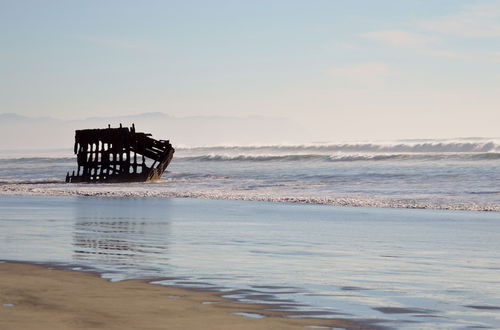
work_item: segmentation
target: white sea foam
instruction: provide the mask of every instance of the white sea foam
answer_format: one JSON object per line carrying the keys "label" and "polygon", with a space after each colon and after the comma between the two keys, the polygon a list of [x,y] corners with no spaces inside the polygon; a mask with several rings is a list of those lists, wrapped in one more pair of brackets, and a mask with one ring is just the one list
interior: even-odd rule
{"label": "white sea foam", "polygon": [[[264,192],[229,191],[217,189],[208,189],[195,191],[170,189],[161,186],[157,187],[153,184],[136,184],[132,185],[122,184],[81,184],[77,185],[57,183],[59,184],[42,184],[38,185],[22,184],[0,185],[0,195],[56,196],[82,196],[105,197],[161,197],[192,198],[222,200],[236,200],[295,203],[318,204],[357,207],[409,208],[418,209],[468,210],[473,211],[493,211],[500,212],[500,204],[490,203],[478,203],[465,201],[447,200],[443,198],[439,200],[433,199],[392,198],[385,196],[365,196],[361,195],[339,196],[311,196],[296,194],[283,194],[278,191]],[[500,195],[500,191],[493,192]]]}

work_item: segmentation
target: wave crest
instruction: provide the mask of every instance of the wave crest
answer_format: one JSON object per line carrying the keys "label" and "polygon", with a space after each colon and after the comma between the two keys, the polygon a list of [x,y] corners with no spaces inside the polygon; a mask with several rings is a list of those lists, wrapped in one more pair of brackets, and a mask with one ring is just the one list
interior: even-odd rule
{"label": "wave crest", "polygon": [[249,152],[257,152],[273,154],[276,153],[306,153],[310,154],[323,153],[333,153],[337,152],[350,153],[356,152],[361,153],[475,153],[500,152],[500,141],[495,140],[473,141],[438,141],[416,142],[394,143],[356,143],[334,144],[291,145],[273,145],[251,146],[220,146],[208,147],[178,148],[179,151],[190,152],[209,152],[216,153],[228,152],[245,154]]}
{"label": "wave crest", "polygon": [[383,160],[390,159],[405,158],[405,155],[341,155],[335,156],[312,154],[291,154],[289,155],[258,155],[254,156],[250,155],[207,155],[188,157],[181,157],[181,159],[188,161],[243,161],[254,161],[258,162],[275,161],[289,162],[290,161],[299,161],[308,160],[319,161],[340,162],[372,160]]}
{"label": "wave crest", "polygon": [[176,157],[182,161],[209,162],[272,162],[270,161],[279,162],[316,161],[321,162],[344,162],[367,161],[402,160],[423,160],[430,161],[446,159],[455,160],[493,160],[500,159],[500,153],[475,153],[453,154],[431,154],[428,153],[424,154],[343,154],[337,155],[315,154],[298,154],[270,155],[251,155],[239,154],[235,155],[221,154],[215,154],[194,156]]}

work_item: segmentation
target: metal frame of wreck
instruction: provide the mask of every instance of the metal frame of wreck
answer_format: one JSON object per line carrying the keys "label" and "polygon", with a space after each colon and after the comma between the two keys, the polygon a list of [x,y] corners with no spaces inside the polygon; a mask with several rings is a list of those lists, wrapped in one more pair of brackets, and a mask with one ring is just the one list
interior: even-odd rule
{"label": "metal frame of wreck", "polygon": [[[151,134],[136,132],[134,123],[130,129],[120,124],[120,128],[111,128],[109,124],[106,129],[94,129],[76,130],[75,137],[74,152],[77,156],[78,169],[77,173],[67,174],[65,182],[128,182],[147,181],[159,179],[173,157],[174,149],[168,140],[157,140],[150,138]],[[152,159],[153,163],[150,167],[146,163],[146,158]],[[138,157],[143,158],[138,163]]]}

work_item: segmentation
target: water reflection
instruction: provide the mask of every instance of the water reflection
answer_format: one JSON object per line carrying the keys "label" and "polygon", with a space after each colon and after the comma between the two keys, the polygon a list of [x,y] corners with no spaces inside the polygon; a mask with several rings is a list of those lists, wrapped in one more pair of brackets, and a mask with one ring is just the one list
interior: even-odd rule
{"label": "water reflection", "polygon": [[[247,302],[266,303],[268,307],[308,317],[323,317],[361,318],[382,321],[395,328],[416,329],[444,329],[500,328],[500,289],[498,282],[500,239],[500,224],[497,213],[375,209],[188,199],[144,198],[102,198],[2,196],[0,200],[0,259],[62,264],[82,270],[95,269],[111,280],[160,277],[155,283],[222,289],[227,296]],[[373,323],[373,329],[381,323]]]}
{"label": "water reflection", "polygon": [[103,201],[98,207],[89,208],[87,203],[76,203],[75,212],[75,219],[73,231],[73,261],[78,264],[85,264],[93,268],[106,269],[112,272],[127,272],[128,276],[158,276],[168,268],[168,249],[170,241],[170,222],[167,214],[168,208],[162,205],[162,212],[157,212],[155,205],[141,205],[140,201],[131,202],[126,199],[120,199],[112,203]]}

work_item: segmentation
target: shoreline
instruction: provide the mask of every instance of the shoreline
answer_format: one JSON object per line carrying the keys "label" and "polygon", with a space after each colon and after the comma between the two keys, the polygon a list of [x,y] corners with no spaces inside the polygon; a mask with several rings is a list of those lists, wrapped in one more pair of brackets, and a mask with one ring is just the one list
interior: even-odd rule
{"label": "shoreline", "polygon": [[101,277],[95,272],[81,272],[56,266],[7,261],[1,261],[0,266],[0,324],[2,329],[35,329],[44,330],[59,328],[74,329],[197,329],[202,327],[206,329],[303,329],[309,327],[331,327],[349,329],[373,329],[378,328],[375,324],[344,319],[299,318],[293,317],[294,312],[273,311],[269,309],[271,305],[244,303],[223,296],[228,293],[153,284],[154,279],[111,282]]}
{"label": "shoreline", "polygon": [[[264,195],[251,195],[253,196],[217,194],[178,192],[180,193],[166,192],[153,192],[144,190],[130,191],[130,187],[127,187],[127,191],[86,191],[85,189],[61,190],[53,189],[49,192],[38,187],[32,187],[32,184],[21,184],[27,188],[23,190],[19,188],[20,184],[12,185],[8,184],[1,185],[7,190],[0,190],[0,196],[8,196],[27,197],[34,196],[57,197],[87,197],[110,198],[187,198],[207,200],[230,201],[266,202],[275,203],[285,203],[307,205],[319,205],[360,208],[398,209],[452,211],[485,212],[500,212],[500,205],[492,204],[479,204],[475,203],[465,204],[435,204],[402,199],[384,199],[368,200],[363,198],[359,199],[355,197],[303,197],[299,196],[293,197],[272,197]],[[65,182],[61,181],[61,183],[56,183],[57,187]],[[50,183],[47,185],[54,185],[54,183]]]}

